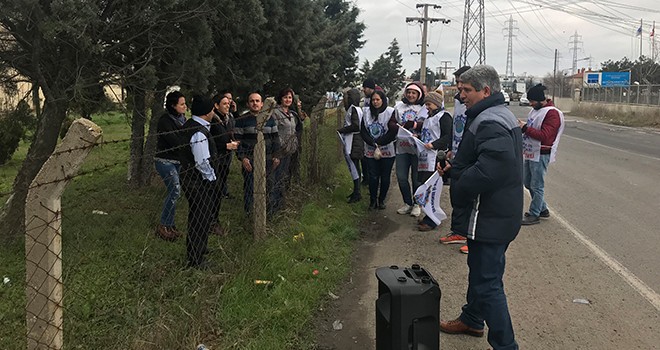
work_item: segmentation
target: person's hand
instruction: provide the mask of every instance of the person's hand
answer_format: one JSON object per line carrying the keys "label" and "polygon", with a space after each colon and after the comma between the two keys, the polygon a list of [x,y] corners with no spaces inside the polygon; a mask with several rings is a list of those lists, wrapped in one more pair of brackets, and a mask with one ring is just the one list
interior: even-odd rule
{"label": "person's hand", "polygon": [[518,120],[519,126],[521,128],[526,125],[526,123],[520,120]]}
{"label": "person's hand", "polygon": [[227,150],[236,150],[238,147],[238,142],[234,141],[227,143],[226,146]]}
{"label": "person's hand", "polygon": [[242,161],[243,168],[248,172],[252,172],[253,169],[249,159],[246,157],[247,158],[243,158]]}
{"label": "person's hand", "polygon": [[274,170],[278,167],[280,163],[280,159],[278,158],[273,158],[273,170]]}
{"label": "person's hand", "polygon": [[425,148],[429,150],[433,149],[433,147],[432,143],[428,143],[424,145]]}
{"label": "person's hand", "polygon": [[230,106],[230,111],[232,112],[236,112],[237,110],[237,105],[235,101],[233,99]]}
{"label": "person's hand", "polygon": [[445,166],[443,167],[441,163],[442,162],[437,162],[436,165],[436,170],[440,176],[444,176],[446,172],[450,169],[451,169],[451,165],[450,162],[446,161],[445,162]]}

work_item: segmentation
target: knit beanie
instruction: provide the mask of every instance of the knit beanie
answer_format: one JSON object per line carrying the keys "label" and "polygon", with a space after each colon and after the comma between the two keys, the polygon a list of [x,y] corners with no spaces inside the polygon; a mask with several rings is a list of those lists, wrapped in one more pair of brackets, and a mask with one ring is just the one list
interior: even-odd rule
{"label": "knit beanie", "polygon": [[210,99],[200,95],[193,96],[191,111],[192,115],[200,117],[209,114],[213,109],[213,105]]}
{"label": "knit beanie", "polygon": [[541,84],[538,84],[529,89],[527,93],[527,99],[531,101],[539,101],[537,102],[545,101],[546,99],[544,92],[547,88]]}
{"label": "knit beanie", "polygon": [[443,98],[441,94],[437,92],[433,91],[428,93],[424,99],[424,102],[430,102],[434,104],[439,108],[441,108],[443,104]]}
{"label": "knit beanie", "polygon": [[366,79],[365,79],[362,86],[368,88],[374,89],[375,91],[376,85],[374,79],[368,78]]}

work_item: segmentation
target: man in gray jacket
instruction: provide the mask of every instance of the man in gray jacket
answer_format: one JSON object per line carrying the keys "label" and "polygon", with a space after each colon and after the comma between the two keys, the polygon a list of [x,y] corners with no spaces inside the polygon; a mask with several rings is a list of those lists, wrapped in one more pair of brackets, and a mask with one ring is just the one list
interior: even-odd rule
{"label": "man in gray jacket", "polygon": [[518,349],[514,334],[502,281],[505,268],[505,253],[510,243],[517,236],[521,225],[520,214],[523,204],[522,169],[522,133],[517,119],[504,105],[504,97],[501,92],[498,74],[492,66],[477,65],[461,75],[462,86],[461,97],[468,108],[466,112],[467,120],[462,140],[452,165],[450,192],[452,207],[452,232],[466,236],[469,252],[467,261],[469,268],[467,302],[463,307],[460,317],[451,321],[441,321],[440,330],[445,333],[464,334],[481,337],[484,333],[484,322],[489,326],[488,341],[494,350],[509,350]]}

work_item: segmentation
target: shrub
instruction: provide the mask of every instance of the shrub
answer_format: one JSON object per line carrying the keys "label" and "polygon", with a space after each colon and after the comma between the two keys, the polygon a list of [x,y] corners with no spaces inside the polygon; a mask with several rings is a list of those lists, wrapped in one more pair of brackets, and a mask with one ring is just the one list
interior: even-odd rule
{"label": "shrub", "polygon": [[27,130],[29,126],[33,125],[35,118],[27,102],[23,101],[20,101],[14,110],[8,111],[0,112],[0,165],[5,164],[12,156],[18,147],[19,143],[26,135]]}

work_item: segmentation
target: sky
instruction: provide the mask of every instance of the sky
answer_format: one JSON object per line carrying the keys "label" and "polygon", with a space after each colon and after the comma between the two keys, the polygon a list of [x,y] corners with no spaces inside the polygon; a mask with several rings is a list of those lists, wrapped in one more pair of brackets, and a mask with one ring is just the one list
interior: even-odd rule
{"label": "sky", "polygon": [[[644,55],[651,57],[651,41],[649,37],[654,19],[660,32],[660,0],[593,0],[589,1],[567,0],[540,1],[528,0],[485,0],[486,63],[493,66],[503,76],[506,71],[508,40],[508,20],[513,18],[515,30],[512,41],[513,61],[513,72],[515,76],[532,76],[540,78],[553,71],[555,48],[559,52],[558,69],[572,74],[574,38],[576,31],[578,36],[577,68],[600,69],[600,63],[610,60],[616,61],[626,57],[636,60],[640,53],[640,36]],[[365,59],[373,63],[381,54],[385,53],[394,37],[398,41],[403,59],[403,66],[408,76],[420,67],[420,55],[411,55],[411,52],[420,51],[421,35],[421,23],[406,23],[406,17],[423,17],[423,8],[416,9],[416,4],[427,3],[443,6],[436,10],[429,8],[429,17],[449,19],[449,24],[435,23],[429,24],[427,50],[435,53],[427,55],[427,66],[434,71],[445,65],[442,61],[451,61],[449,66],[457,67],[459,63],[465,0],[434,1],[390,0],[352,0],[361,11],[359,19],[366,25],[363,39],[367,42],[359,52],[361,67]],[[660,51],[660,33],[656,37],[656,52]],[[636,36],[641,21],[642,35]],[[456,68],[447,70],[450,75]]]}

